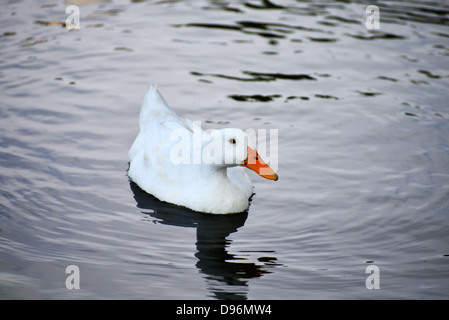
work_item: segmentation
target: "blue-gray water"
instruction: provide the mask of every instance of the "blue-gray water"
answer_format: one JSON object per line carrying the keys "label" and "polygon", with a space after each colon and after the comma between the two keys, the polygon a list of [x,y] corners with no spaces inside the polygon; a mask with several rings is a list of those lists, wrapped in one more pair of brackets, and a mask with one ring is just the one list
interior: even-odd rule
{"label": "blue-gray water", "polygon": [[[0,298],[95,299],[449,299],[449,5],[443,1],[359,1],[355,2],[299,1],[46,1],[1,1],[0,12]],[[247,214],[216,216],[194,213],[163,204],[138,190],[127,178],[127,152],[138,132],[138,115],[145,90],[150,83],[158,83],[162,95],[177,112],[210,128],[277,129],[279,134],[279,182],[265,180],[250,172],[256,191]],[[65,29],[66,7],[72,3],[80,8],[80,30]],[[66,266],[77,265],[80,271],[80,290],[66,290]],[[380,30],[368,30],[365,25],[367,5],[380,7]],[[366,289],[366,270],[372,264],[379,268],[380,289]]]}

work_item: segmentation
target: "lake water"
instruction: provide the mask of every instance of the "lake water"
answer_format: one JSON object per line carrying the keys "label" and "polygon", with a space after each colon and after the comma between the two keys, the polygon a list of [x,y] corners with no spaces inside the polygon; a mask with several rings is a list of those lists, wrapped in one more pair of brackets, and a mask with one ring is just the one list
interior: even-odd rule
{"label": "lake water", "polygon": [[[257,0],[238,1],[77,1],[1,1],[0,15],[0,299],[449,299],[449,5],[444,1],[362,1],[350,2]],[[138,131],[138,116],[146,87],[155,82],[168,103],[180,114],[202,123],[204,128],[235,127],[258,130],[278,130],[278,182],[268,181],[249,171],[256,190],[247,213],[224,216],[200,214],[159,202],[129,182],[127,153]],[[79,267],[80,290],[66,289],[66,268],[71,264]],[[79,7],[80,29],[68,30],[65,26],[67,5]],[[368,5],[379,6],[380,29],[368,30],[364,22],[375,17],[364,12]],[[373,276],[380,289],[367,289],[367,276]],[[377,265],[379,272],[365,273],[371,267]]]}

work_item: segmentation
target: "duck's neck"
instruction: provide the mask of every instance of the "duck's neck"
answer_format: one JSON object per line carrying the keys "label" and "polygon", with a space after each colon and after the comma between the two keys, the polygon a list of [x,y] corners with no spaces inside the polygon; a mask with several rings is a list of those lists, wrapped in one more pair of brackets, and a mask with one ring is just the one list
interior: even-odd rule
{"label": "duck's neck", "polygon": [[[216,166],[209,169],[207,173],[202,176],[202,184],[204,188],[204,194],[212,204],[221,204],[218,206],[226,208],[228,209],[219,213],[233,212],[240,212],[246,210],[248,205],[248,198],[245,192],[244,192],[235,184],[233,180],[228,177],[228,167],[218,167]],[[214,210],[213,212],[219,212]]]}
{"label": "duck's neck", "polygon": [[233,185],[232,181],[228,178],[227,172],[228,166],[223,166],[212,165],[208,166],[205,166],[204,171],[205,170],[203,177],[210,188],[222,189],[231,188]]}
{"label": "duck's neck", "polygon": [[206,167],[208,167],[207,171],[208,170],[209,171],[208,174],[212,174],[216,179],[224,179],[229,181],[228,177],[227,176],[227,168],[229,167],[223,166],[211,165]]}

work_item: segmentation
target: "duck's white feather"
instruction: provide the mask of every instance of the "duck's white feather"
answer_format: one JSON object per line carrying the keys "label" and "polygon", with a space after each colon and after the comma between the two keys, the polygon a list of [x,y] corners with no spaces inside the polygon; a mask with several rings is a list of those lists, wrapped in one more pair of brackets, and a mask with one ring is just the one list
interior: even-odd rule
{"label": "duck's white feather", "polygon": [[[219,167],[191,161],[177,164],[173,162],[173,150],[179,149],[180,140],[172,138],[179,135],[188,136],[192,143],[195,134],[208,134],[189,120],[178,117],[158,92],[156,87],[152,86],[147,90],[139,117],[140,131],[129,151],[129,157],[130,165],[128,175],[140,188],[161,200],[183,206],[196,211],[211,213],[235,213],[245,211],[248,207],[250,198],[253,192],[253,186],[243,167],[239,166],[231,167]],[[196,151],[201,153],[201,145],[189,144],[191,155]]]}

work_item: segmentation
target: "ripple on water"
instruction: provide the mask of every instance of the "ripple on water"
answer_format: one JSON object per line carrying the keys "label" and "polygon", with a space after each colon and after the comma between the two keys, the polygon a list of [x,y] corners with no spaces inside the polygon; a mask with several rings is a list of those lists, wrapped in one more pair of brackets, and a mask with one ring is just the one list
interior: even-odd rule
{"label": "ripple on water", "polygon": [[[87,0],[48,4],[37,2],[3,3],[0,38],[0,182],[0,277],[2,298],[129,298],[162,299],[447,298],[448,260],[447,241],[448,218],[448,114],[447,109],[448,5],[421,1],[381,2],[381,29],[368,31],[364,26],[366,3],[259,1],[229,2],[205,1],[133,1],[126,4],[110,1]],[[138,113],[148,84],[157,82],[165,98],[179,114],[202,122],[206,128],[236,127],[278,131],[278,165],[279,180],[272,184],[249,172],[256,189],[247,213],[229,216],[209,216],[163,203],[143,192],[127,178],[127,152],[138,131]],[[82,290],[65,289],[65,267],[74,263],[80,267]],[[67,31],[64,12],[69,3],[81,8],[81,30]],[[365,290],[366,265],[377,265],[381,271],[381,290]]]}

